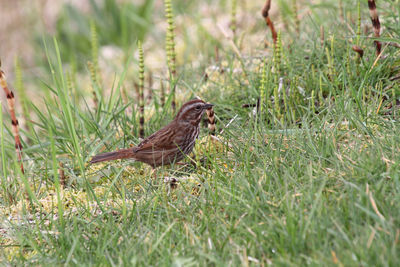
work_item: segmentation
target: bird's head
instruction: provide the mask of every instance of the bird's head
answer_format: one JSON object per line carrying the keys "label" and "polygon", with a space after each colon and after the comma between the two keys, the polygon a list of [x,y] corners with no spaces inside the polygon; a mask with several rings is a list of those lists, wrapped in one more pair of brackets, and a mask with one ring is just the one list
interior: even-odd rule
{"label": "bird's head", "polygon": [[194,125],[198,125],[204,112],[208,109],[209,109],[214,106],[211,104],[206,103],[202,100],[198,99],[194,99],[186,103],[181,107],[176,116],[175,120],[188,122]]}

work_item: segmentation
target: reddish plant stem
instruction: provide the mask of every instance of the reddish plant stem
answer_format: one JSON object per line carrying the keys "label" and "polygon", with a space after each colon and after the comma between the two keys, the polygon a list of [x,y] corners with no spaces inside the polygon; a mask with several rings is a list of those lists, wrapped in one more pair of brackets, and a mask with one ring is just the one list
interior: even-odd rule
{"label": "reddish plant stem", "polygon": [[272,21],[269,16],[269,12],[271,5],[271,0],[266,0],[266,2],[263,8],[261,13],[262,13],[263,18],[264,18],[267,25],[270,28],[274,44],[276,44],[277,40],[277,33],[275,29]]}
{"label": "reddish plant stem", "polygon": [[8,88],[4,73],[0,68],[0,84],[3,89],[5,93],[7,98],[7,102],[11,118],[12,125],[12,129],[15,141],[15,146],[17,157],[17,158],[20,163],[21,172],[24,173],[24,169],[22,161],[22,146],[19,133],[19,125],[15,112],[15,100],[13,92]]}
{"label": "reddish plant stem", "polygon": [[[376,7],[375,0],[368,0],[368,5],[371,19],[373,27],[374,32],[374,36],[378,38],[379,36],[380,38],[380,23],[379,18]],[[378,57],[381,52],[381,42],[380,42],[377,40],[374,41],[376,48],[376,54]]]}

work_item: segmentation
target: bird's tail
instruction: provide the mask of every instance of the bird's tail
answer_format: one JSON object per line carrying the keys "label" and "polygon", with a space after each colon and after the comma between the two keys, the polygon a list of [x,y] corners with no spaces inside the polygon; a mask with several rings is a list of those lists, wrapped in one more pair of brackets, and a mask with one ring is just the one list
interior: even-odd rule
{"label": "bird's tail", "polygon": [[132,158],[134,155],[133,149],[131,148],[127,148],[129,149],[123,149],[112,152],[110,152],[99,154],[94,156],[90,162],[91,163],[96,163],[106,161],[115,160],[119,159]]}

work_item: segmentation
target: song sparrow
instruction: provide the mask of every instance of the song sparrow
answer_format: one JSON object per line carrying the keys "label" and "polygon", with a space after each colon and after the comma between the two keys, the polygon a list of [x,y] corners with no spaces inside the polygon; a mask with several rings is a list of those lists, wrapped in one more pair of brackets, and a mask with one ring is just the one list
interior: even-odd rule
{"label": "song sparrow", "polygon": [[114,152],[110,152],[97,155],[92,158],[91,163],[120,159],[132,158],[132,159],[146,163],[155,168],[162,165],[168,165],[181,160],[185,157],[185,155],[191,152],[194,146],[196,140],[199,134],[199,125],[202,116],[205,111],[213,106],[212,104],[208,104],[199,99],[194,99],[184,104],[180,109],[173,121],[163,128],[143,140],[138,146],[131,148],[118,150]]}

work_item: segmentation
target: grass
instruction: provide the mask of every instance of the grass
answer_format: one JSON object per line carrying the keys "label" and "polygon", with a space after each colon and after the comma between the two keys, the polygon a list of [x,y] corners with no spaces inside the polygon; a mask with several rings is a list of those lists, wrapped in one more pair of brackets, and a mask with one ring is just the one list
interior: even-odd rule
{"label": "grass", "polygon": [[[391,79],[399,74],[399,50],[388,46],[384,50],[385,57],[375,62],[374,42],[365,36],[358,37],[350,31],[357,32],[357,10],[349,3],[342,1],[346,21],[338,21],[335,15],[325,15],[336,10],[336,1],[328,1],[324,4],[308,4],[297,0],[296,12],[310,12],[298,22],[291,5],[278,1],[282,14],[276,14],[290,30],[280,32],[277,49],[263,47],[266,27],[261,16],[254,19],[260,23],[248,30],[239,15],[259,10],[252,6],[245,10],[237,3],[235,47],[252,52],[239,57],[227,40],[213,38],[212,29],[205,28],[197,17],[192,23],[210,41],[210,45],[200,39],[203,54],[197,65],[179,60],[179,53],[191,53],[195,44],[183,51],[177,46],[177,89],[177,107],[197,94],[215,106],[219,142],[209,138],[204,126],[193,156],[197,167],[177,166],[159,169],[157,181],[150,177],[150,167],[136,162],[123,161],[94,165],[87,164],[93,154],[139,143],[139,117],[138,98],[133,94],[123,95],[124,87],[132,88],[139,74],[131,69],[137,67],[138,61],[131,47],[116,74],[101,73],[105,79],[71,85],[65,74],[69,65],[62,61],[62,51],[57,41],[45,43],[50,66],[40,86],[44,101],[27,100],[34,126],[22,130],[22,136],[31,142],[23,143],[26,174],[19,172],[8,116],[2,116],[1,158],[0,219],[0,262],[12,265],[44,265],[169,266],[284,265],[395,266],[400,260],[400,143],[397,100],[400,93],[398,81]],[[166,107],[161,108],[158,88],[153,88],[151,100],[146,99],[144,132],[146,136],[158,129],[173,117],[171,106],[172,94],[167,95]],[[400,12],[390,1],[378,1],[378,10],[386,28],[382,35],[400,43],[398,16]],[[180,177],[178,188],[172,191],[162,180],[166,176]],[[217,13],[231,17],[229,3],[221,2]],[[363,24],[370,25],[366,3],[360,3]],[[351,47],[357,41],[364,50],[364,58],[360,60]],[[255,104],[261,95],[263,106],[258,113],[255,108],[243,108],[242,104]],[[215,41],[222,47],[218,62],[213,62]],[[60,182],[60,161],[68,183],[64,188]],[[176,24],[177,34],[188,25],[182,20]],[[327,31],[321,47],[320,25]],[[90,73],[78,70],[77,77],[90,77]],[[92,105],[92,90],[96,92],[97,106]],[[144,44],[145,65],[149,63],[146,57],[150,53]],[[167,84],[169,78],[161,76]],[[187,10],[197,10],[191,5]]]}

